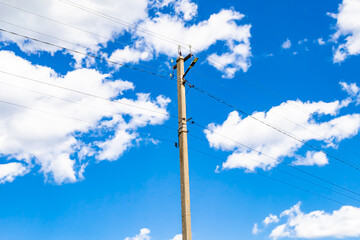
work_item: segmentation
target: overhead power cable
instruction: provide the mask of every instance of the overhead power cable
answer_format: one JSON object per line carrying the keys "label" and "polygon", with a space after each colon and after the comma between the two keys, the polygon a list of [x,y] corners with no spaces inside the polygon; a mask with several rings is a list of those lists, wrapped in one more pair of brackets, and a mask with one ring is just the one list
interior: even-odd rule
{"label": "overhead power cable", "polygon": [[[279,169],[280,168],[275,168],[275,171],[277,171],[292,177],[308,183],[321,188],[338,194],[358,202],[360,203],[360,200],[353,197],[349,195],[345,194],[341,192],[328,187],[309,180],[299,176],[291,173],[287,171]],[[223,159],[209,153],[198,150],[199,149],[189,147],[189,149],[191,149],[204,155],[206,155],[215,159],[217,159],[221,161],[225,161]],[[201,138],[191,133],[188,133],[189,136],[199,139],[204,142],[208,143],[207,139]],[[253,159],[251,159],[251,161],[257,162],[265,167],[269,166],[264,163]],[[281,164],[287,165],[283,162],[277,161]],[[356,195],[360,196],[360,194],[355,194]],[[354,193],[350,190],[351,193]],[[337,185],[332,185],[335,186]]]}
{"label": "overhead power cable", "polygon": [[[21,104],[16,103],[3,100],[0,99],[0,103],[8,105],[13,106],[20,108],[28,109],[29,110],[47,114],[47,115],[51,115],[62,118],[76,121],[88,123],[93,125],[97,125],[99,123],[97,122],[93,122],[85,120],[79,118],[75,118],[67,115],[56,113],[58,112],[52,112],[41,109],[36,108],[28,106]],[[162,127],[168,129],[175,130],[177,131],[178,129],[165,125],[159,125],[157,126]],[[144,121],[140,120],[140,121],[145,123],[147,121]],[[138,120],[139,122],[139,119]]]}
{"label": "overhead power cable", "polygon": [[0,70],[0,73],[12,76],[19,78],[38,83],[43,84],[57,88],[69,91],[88,96],[104,100],[109,102],[113,104],[118,104],[123,105],[134,108],[140,109],[146,111],[155,113],[171,117],[178,119],[178,117],[174,115],[167,113],[162,112],[138,106],[131,104],[126,103],[117,101],[113,101],[109,99],[108,98],[93,94],[78,90],[50,83],[31,78],[23,76],[8,72]]}
{"label": "overhead power cable", "polygon": [[[213,79],[211,77],[207,77],[207,75],[196,72],[194,73],[197,74],[204,78],[208,79],[215,83],[227,91],[229,91],[235,93],[236,95],[246,99],[247,104],[248,104],[256,109],[256,105],[255,105],[253,100],[246,96],[241,94],[237,91],[236,90],[238,89],[228,87],[222,83],[218,83]],[[283,115],[278,113],[275,111],[273,111],[272,114],[276,115],[289,122],[290,122],[295,125],[324,139],[327,139],[323,135],[299,123],[288,118]],[[360,156],[360,153],[353,150],[343,145],[338,146],[347,152]],[[339,130],[343,132],[345,132],[341,129],[340,129],[336,126],[328,122],[323,123],[326,124]],[[288,102],[286,103],[289,103],[291,107],[293,105],[292,101]],[[305,113],[306,115],[307,113],[310,118],[310,113],[306,112]],[[354,138],[357,140],[359,139]],[[188,90],[190,89],[189,87]]]}
{"label": "overhead power cable", "polygon": [[188,48],[188,45],[185,44],[177,40],[158,33],[156,33],[147,29],[139,27],[133,24],[120,19],[101,12],[99,11],[74,2],[69,0],[56,0],[66,4],[72,6],[81,10],[101,17],[124,26],[128,27],[151,36],[175,45],[179,45],[183,47]]}
{"label": "overhead power cable", "polygon": [[[38,94],[45,96],[54,98],[69,102],[75,104],[98,110],[102,112],[106,111],[115,114],[118,114],[114,112],[104,109],[96,108],[96,107],[81,103],[64,98],[59,97],[48,94],[42,92],[29,89],[4,82],[0,82],[0,84],[8,85],[9,86],[20,89]],[[48,112],[43,110],[35,109],[25,106],[17,104],[7,102],[3,101],[3,103],[5,103],[25,108],[50,114],[63,117],[73,119],[71,120],[76,120],[83,121],[83,120],[70,117],[64,116],[60,114]],[[303,178],[293,175],[289,173],[284,173],[292,176],[320,187],[330,190],[332,189],[327,188],[323,186],[312,182]],[[159,126],[170,129],[176,131],[179,129],[174,128],[164,125],[159,125]],[[196,136],[192,134],[189,134],[202,140],[207,142],[206,140]],[[346,195],[343,196],[357,200],[350,196]],[[64,89],[70,91],[70,89],[61,87],[61,89]],[[51,86],[57,87],[60,87],[56,85],[51,84]],[[331,190],[336,193],[340,193],[335,190]],[[79,92],[75,90],[71,90],[78,93],[80,93]],[[89,123],[96,124],[91,122],[86,121],[84,121]],[[44,83],[40,81],[41,82],[37,81],[34,82],[42,83]],[[258,162],[261,164],[266,165],[260,162]],[[95,96],[91,95],[89,96],[93,97]],[[284,164],[286,163],[281,162],[280,163]]]}
{"label": "overhead power cable", "polygon": [[[3,2],[0,1],[0,4],[2,4],[6,6],[26,13],[32,15],[36,16],[63,26],[70,28],[95,36],[99,37],[105,40],[106,42],[111,40],[109,37],[102,35],[98,33],[94,32],[78,27],[72,25],[68,23],[62,22],[62,21],[51,18],[25,9]],[[126,43],[121,41],[117,39],[116,42],[119,43],[124,46],[126,46],[130,43]],[[149,51],[145,50],[143,50],[146,52],[152,54],[154,53]]]}
{"label": "overhead power cable", "polygon": [[[92,124],[96,124],[98,123],[91,122],[84,120],[76,118],[71,117],[64,115],[52,112],[45,111],[40,109],[38,109],[20,104],[10,102],[6,101],[0,100],[0,103],[9,105],[21,108],[29,109],[30,110],[52,115],[73,120],[78,121],[84,122]],[[346,205],[346,204],[328,197],[324,196],[320,194],[292,184],[283,181],[261,173],[258,174],[264,176],[273,180],[292,187],[309,193],[323,198],[328,200],[342,205]],[[173,142],[170,140],[165,140],[168,142]],[[158,138],[158,139],[163,140],[165,139],[162,139]],[[153,138],[157,138],[152,136],[151,136]]]}
{"label": "overhead power cable", "polygon": [[301,139],[275,126],[253,116],[253,115],[249,114],[237,107],[233,105],[226,102],[220,98],[210,93],[203,89],[189,83],[191,86],[193,88],[201,93],[206,95],[215,100],[251,118],[257,121],[262,124],[267,126],[281,133],[286,136],[295,140],[313,149],[323,153],[330,157],[359,171],[360,171],[360,167],[357,166],[327,152],[317,147],[312,145]]}
{"label": "overhead power cable", "polygon": [[[154,75],[155,73],[141,69],[137,68],[124,64],[119,63],[103,58],[97,57],[97,56],[85,53],[81,53],[81,52],[63,47],[40,40],[32,38],[12,32],[4,30],[5,29],[0,29],[9,33],[13,34],[36,41],[39,41],[43,43],[73,52],[91,57],[99,59],[126,67],[129,67],[135,70],[141,70],[139,71],[150,73]],[[308,129],[301,125],[284,117],[283,118],[305,129]],[[295,139],[303,142],[301,143],[303,143],[308,146],[309,144],[300,139]],[[22,27],[5,21],[4,21],[3,22],[23,28]],[[167,77],[163,75],[157,75],[159,76],[171,79],[170,77]],[[37,32],[37,33],[52,37],[52,36],[45,34]],[[61,40],[67,42],[66,40],[60,39],[53,37],[56,39]],[[311,130],[308,130],[313,133],[319,135],[318,134]],[[350,151],[353,153],[359,155],[359,154],[353,151]],[[324,151],[317,148],[316,150],[318,150],[322,151],[326,154]],[[34,31],[29,29],[25,28],[27,30],[32,31]],[[250,115],[246,114],[246,115],[251,117],[254,118]],[[74,45],[76,45],[76,44],[69,42],[70,43]],[[290,137],[294,138],[294,135]],[[342,161],[338,159],[337,159],[335,160]],[[335,127],[334,125],[331,126]]]}
{"label": "overhead power cable", "polygon": [[[75,43],[64,39],[60,38],[44,33],[28,28],[22,26],[6,21],[0,19],[0,22],[2,22],[9,25],[14,26],[18,28],[38,34],[54,39],[60,41],[67,43],[76,47],[80,47],[84,49],[85,51],[90,50],[90,52],[94,52],[98,51],[80,44]],[[159,70],[151,66],[140,63],[135,63],[138,65],[143,66],[147,68],[153,69],[161,72],[168,73],[163,70]],[[127,61],[126,59],[115,56],[112,55],[111,58],[114,58],[123,61]],[[125,47],[127,45],[123,43],[122,43]],[[152,54],[153,53],[148,51],[148,53]]]}
{"label": "overhead power cable", "polygon": [[[57,0],[66,4],[79,8],[83,10],[91,13],[108,19],[119,23],[120,24],[136,29],[138,29],[135,25],[119,19],[100,12],[98,11],[68,0]],[[0,3],[13,8],[41,17],[45,18],[49,20],[54,21],[61,24],[65,24],[66,26],[75,28],[75,29],[98,35],[98,34],[87,31],[59,21],[45,17],[40,15],[20,8],[6,3],[0,2]],[[271,95],[271,94],[267,89],[262,86],[259,87],[257,84],[253,83],[250,81],[245,79],[246,81],[251,83],[267,92]],[[212,58],[213,61],[223,66],[226,66],[215,59]],[[336,126],[330,123],[325,123],[330,125],[333,127],[337,128]],[[297,125],[303,127],[301,128],[306,128],[298,124],[293,121],[290,121]],[[149,32],[152,34],[157,34],[150,31],[144,30],[145,32]],[[353,151],[350,152],[354,153],[360,156],[360,154],[357,153]],[[301,110],[298,106],[292,103],[289,103],[299,108]],[[176,45],[177,44],[182,43],[177,41]],[[150,67],[142,64],[141,65],[148,67]],[[32,31],[34,30],[27,29],[27,30]],[[105,39],[107,37],[101,36]],[[308,111],[307,114],[311,114]],[[10,25],[11,23],[6,22]],[[174,40],[170,38],[169,38],[167,39]],[[61,39],[56,38],[56,39],[61,40]],[[38,32],[36,33],[43,34]],[[65,41],[67,40],[63,40],[61,41]]]}
{"label": "overhead power cable", "polygon": [[229,137],[219,133],[213,130],[211,130],[204,126],[195,122],[194,124],[199,127],[205,130],[211,131],[213,133],[226,139],[244,147],[261,155],[263,155],[281,164],[283,164],[302,173],[310,176],[328,184],[353,194],[360,196],[360,194],[356,192],[349,189],[343,187],[330,181],[316,175],[292,165],[285,162],[281,161],[274,157],[268,154],[251,147],[244,144]]}
{"label": "overhead power cable", "polygon": [[[118,23],[125,26],[141,31],[156,37],[174,44],[180,45],[186,48],[188,47],[183,43],[179,41],[157,33],[150,31],[146,29],[142,29],[133,24],[101,12],[76,3],[69,0],[57,0],[59,1],[72,6],[78,8],[82,10],[96,15]],[[64,23],[60,21],[49,18],[12,5],[2,2],[0,3],[12,8],[32,14],[63,25],[74,28],[78,30],[102,37],[103,38],[109,40],[108,38],[92,32],[79,28],[73,26],[69,24]],[[253,81],[249,80],[243,76],[242,79],[248,82],[258,88],[263,90],[270,95],[276,97],[280,99],[279,95],[273,93],[267,89],[263,86],[258,84]],[[211,56],[207,57],[220,66],[224,67],[226,65],[220,62],[216,59]],[[307,113],[307,114],[311,114],[309,112],[301,108],[297,105],[291,102],[290,104]],[[338,129],[336,126],[330,123],[326,123],[333,127]],[[192,48],[196,51],[200,51],[194,48]],[[356,137],[355,140],[360,141]],[[354,151],[350,151],[354,153]],[[355,154],[359,155],[358,153]],[[235,71],[232,72],[235,73]],[[142,65],[145,66],[147,65]]]}
{"label": "overhead power cable", "polygon": [[[37,41],[57,47],[70,51],[81,54],[91,57],[94,57],[101,60],[108,61],[107,59],[103,59],[93,55],[86,54],[76,51],[72,50],[59,46],[46,42],[36,39],[25,36],[8,31],[4,30],[5,29],[0,29],[0,30],[13,34],[24,37],[26,37],[34,41]],[[124,65],[126,64],[121,64],[122,66],[129,67],[129,66]],[[115,64],[119,64],[120,63],[113,62],[111,63]],[[134,68],[132,69],[138,70],[140,69]],[[160,76],[162,77],[164,77],[165,76]],[[109,62],[111,62],[110,60]],[[146,70],[145,72],[147,72]],[[153,72],[152,74],[154,74]],[[157,75],[159,76],[161,75]]]}
{"label": "overhead power cable", "polygon": [[[84,120],[78,118],[70,117],[65,115],[47,111],[40,109],[38,109],[20,104],[10,102],[6,101],[0,100],[0,103],[6,104],[18,107],[27,109],[52,115],[73,120],[84,122],[96,125],[97,123]],[[330,189],[318,184],[314,183],[310,181],[294,175],[290,174],[292,176],[307,182],[332,191],[339,194],[352,199],[356,201],[358,201],[357,199],[353,198],[350,196],[346,195],[334,190]],[[336,202],[337,201],[322,195],[315,192],[310,191],[301,187],[287,183],[285,184],[296,188],[310,193]],[[61,98],[47,94],[42,93],[37,91],[33,91],[25,88],[21,88],[19,89],[26,90],[47,96],[56,98],[74,103],[78,103],[67,99]],[[168,128],[173,130],[177,130],[178,129],[166,126],[159,125],[159,126]],[[283,181],[276,179],[271,178],[273,179],[273,180],[284,183]],[[13,85],[9,85],[13,87],[17,87],[18,86]],[[258,173],[262,176],[264,174]],[[268,178],[270,176],[264,175]],[[196,150],[195,148],[191,148],[191,149]],[[88,105],[85,106],[89,107]],[[288,174],[289,176],[289,173],[285,173]]]}
{"label": "overhead power cable", "polygon": [[[213,95],[207,93],[206,91],[195,86],[194,85],[194,89],[195,89],[205,94],[210,96],[216,100],[221,102],[228,106],[230,106],[234,108],[234,106],[230,105],[218,98]],[[8,32],[6,30],[2,29],[0,29],[0,31],[4,31]],[[26,36],[20,35],[26,38],[29,38]],[[6,74],[6,72],[2,71],[2,72]],[[90,55],[90,56],[94,57],[91,55]],[[18,74],[17,76],[19,77]],[[16,34],[15,32],[14,34]],[[29,39],[31,39],[30,37]],[[41,41],[40,39],[39,41]],[[59,45],[58,47],[60,47]],[[22,75],[21,77],[23,77]],[[25,76],[24,78],[26,78]],[[168,78],[167,76],[166,78]],[[99,97],[98,95],[97,97]]]}
{"label": "overhead power cable", "polygon": [[[360,170],[360,167],[356,166],[353,164],[339,158],[319,148],[308,143],[303,140],[296,137],[279,128],[268,123],[253,116],[238,108],[233,105],[229,104],[212,94],[211,94],[204,90],[194,85],[194,89],[226,105],[259,122],[295,140],[300,142],[305,145],[318,151],[322,152],[328,156],[355,169]],[[0,31],[6,32],[15,35],[45,44],[63,49],[72,52],[90,57],[108,62],[114,64],[126,67],[131,69],[150,74],[160,77],[168,79],[172,79],[172,78],[152,72],[135,67],[120,63],[116,62],[100,57],[90,54],[71,49],[54,44],[34,38],[13,32],[4,29],[0,29]]]}
{"label": "overhead power cable", "polygon": [[8,33],[13,35],[22,37],[27,39],[45,44],[54,47],[59,48],[64,50],[82,55],[96,59],[108,62],[117,65],[121,66],[138,71],[149,74],[157,76],[162,78],[171,79],[172,81],[172,78],[164,75],[158,74],[157,73],[146,70],[141,69],[136,67],[121,63],[109,60],[105,58],[94,55],[76,50],[75,50],[65,47],[35,38],[24,35],[10,31],[0,28],[0,31]]}
{"label": "overhead power cable", "polygon": [[96,124],[95,122],[91,122],[89,121],[76,118],[72,117],[57,113],[53,112],[46,111],[44,110],[31,107],[20,104],[15,103],[7,101],[1,100],[0,99],[0,103],[1,103],[14,106],[21,108],[23,108],[39,112],[64,118],[72,120],[84,122],[92,124]]}
{"label": "overhead power cable", "polygon": [[[294,184],[289,183],[268,175],[258,172],[257,173],[257,174],[270,179],[274,181],[302,191],[322,198],[327,200],[338,204],[342,206],[347,205],[347,204],[341,201],[328,197],[316,192],[307,189],[303,187],[298,186]],[[213,158],[223,160],[211,154],[201,151],[196,148],[192,147],[188,148],[194,151]],[[355,201],[360,202],[359,200],[347,195],[337,191],[335,191],[329,188],[323,187],[324,189],[331,190],[331,191],[343,196],[347,197]],[[151,135],[152,138],[167,142],[172,143],[173,141],[167,139],[161,138]],[[299,179],[303,179],[295,175],[290,174],[292,176]],[[289,175],[289,173],[282,171],[283,172]],[[311,183],[311,181],[306,180],[306,181]],[[317,185],[320,186],[321,188],[321,185]]]}

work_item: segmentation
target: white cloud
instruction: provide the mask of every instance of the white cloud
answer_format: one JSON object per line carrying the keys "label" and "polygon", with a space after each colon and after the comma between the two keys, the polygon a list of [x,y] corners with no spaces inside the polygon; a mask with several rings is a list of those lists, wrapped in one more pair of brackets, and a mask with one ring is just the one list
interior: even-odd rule
{"label": "white cloud", "polygon": [[324,40],[322,39],[324,38],[318,38],[317,41],[318,44],[321,45],[325,45],[326,44]]}
{"label": "white cloud", "polygon": [[344,82],[340,82],[340,84],[343,90],[344,90],[355,100],[357,105],[359,105],[360,103],[360,88],[354,83],[349,84]]}
{"label": "white cloud", "polygon": [[[140,59],[142,61],[152,60],[153,56],[150,51],[143,51],[136,48],[131,48],[127,46],[122,49],[118,49],[114,51],[108,59],[110,61],[123,64],[124,63],[139,63]],[[118,69],[119,67],[120,69],[120,65],[114,63],[114,67]]]}
{"label": "white cloud", "polygon": [[[73,182],[83,177],[84,170],[88,163],[86,157],[94,157],[98,160],[116,160],[137,141],[140,140],[137,133],[138,128],[148,125],[162,124],[168,117],[166,107],[170,100],[162,96],[158,96],[155,100],[151,99],[149,94],[137,93],[137,99],[128,99],[122,96],[123,92],[134,89],[133,84],[127,81],[119,80],[110,80],[111,76],[107,74],[102,74],[95,70],[87,69],[80,69],[69,72],[64,76],[60,76],[51,68],[35,65],[7,51],[0,51],[0,70],[39,80],[49,84],[53,84],[99,96],[110,100],[109,101],[65,90],[0,73],[0,100],[33,108],[34,110],[10,105],[0,102],[0,111],[4,117],[0,118],[0,154],[11,160],[15,160],[24,164],[32,164],[39,165],[42,172],[48,180],[52,180],[59,184],[65,182]],[[26,172],[17,163],[18,171],[13,170],[6,176],[1,177],[10,181],[17,175],[21,175]],[[90,134],[93,140],[87,139]],[[35,92],[46,93],[42,95]],[[60,99],[67,99],[67,102]],[[124,116],[129,120],[125,121]]]}
{"label": "white cloud", "polygon": [[[133,237],[128,237],[123,240],[150,240],[151,238],[150,234],[150,230],[146,228],[142,228],[140,231],[140,233]],[[178,234],[171,239],[169,240],[182,240],[182,234]]]}
{"label": "white cloud", "polygon": [[179,16],[181,16],[183,20],[188,21],[193,19],[197,14],[198,6],[190,0],[156,0],[154,4],[155,7],[160,9],[165,7],[172,6],[174,9],[175,13]]}
{"label": "white cloud", "polygon": [[284,49],[289,49],[291,46],[291,41],[288,39],[287,38],[285,42],[282,42],[284,43],[280,46]]}
{"label": "white cloud", "polygon": [[331,214],[324,211],[315,211],[308,213],[302,212],[300,208],[301,203],[300,202],[280,214],[280,218],[287,218],[286,223],[276,226],[272,231],[270,235],[271,239],[290,238],[312,239],[317,238],[335,238],[356,237],[360,237],[360,209],[352,206],[343,206],[338,210],[333,211]]}
{"label": "white cloud", "polygon": [[[218,42],[225,42],[225,48],[220,55],[213,53],[208,58],[209,63],[224,73],[224,77],[232,77],[236,71],[241,70],[246,71],[250,65],[251,50],[250,43],[250,32],[251,24],[238,25],[236,22],[244,18],[244,15],[232,10],[222,10],[218,13],[212,14],[208,20],[205,20],[193,25],[188,26],[184,21],[177,16],[159,13],[158,16],[152,19],[148,19],[138,25],[141,28],[153,32],[162,33],[166,33],[166,36],[171,39],[177,39],[179,42],[191,44],[194,48],[192,49],[200,52],[206,50],[211,46]],[[165,54],[171,56],[177,56],[177,48],[172,44],[168,42],[159,40],[157,37],[147,35],[143,32],[137,32],[136,34],[143,39],[147,46],[151,47],[158,53]]]}
{"label": "white cloud", "polygon": [[334,55],[333,60],[335,63],[344,61],[348,56],[360,54],[360,0],[343,0],[339,7],[338,14],[331,14],[329,15],[337,20],[336,27],[337,31],[332,37],[334,41],[338,42],[338,46],[334,50]]}
{"label": "white cloud", "polygon": [[263,220],[263,223],[266,225],[268,225],[272,223],[276,223],[280,221],[279,220],[277,216],[272,214],[271,214]]}
{"label": "white cloud", "polygon": [[0,164],[0,183],[11,182],[18,176],[22,176],[26,174],[29,170],[25,165],[18,162],[10,162],[12,163]]}
{"label": "white cloud", "polygon": [[141,229],[139,234],[138,234],[134,237],[128,237],[124,239],[126,240],[150,240],[151,238],[149,234],[150,234],[150,230],[146,228],[142,228],[144,229]]}
{"label": "white cloud", "polygon": [[252,234],[256,235],[257,234],[260,232],[261,232],[259,228],[258,229],[258,225],[259,224],[255,223],[252,230]]}
{"label": "white cloud", "polygon": [[325,153],[321,152],[309,151],[306,153],[306,157],[304,157],[298,156],[296,161],[292,162],[293,165],[312,166],[315,165],[322,166],[327,165],[329,162],[327,157]]}
{"label": "white cloud", "polygon": [[175,6],[175,11],[178,15],[182,14],[184,19],[184,20],[188,21],[194,18],[197,14],[197,10],[198,6],[194,3],[189,0],[179,0],[181,1],[176,1]]}
{"label": "white cloud", "polygon": [[178,235],[174,236],[175,237],[170,240],[182,240],[182,234],[176,234]]}
{"label": "white cloud", "polygon": [[[84,51],[81,46],[97,51],[100,47],[99,44],[105,44],[120,34],[129,31],[129,27],[122,25],[101,17],[73,7],[58,0],[45,1],[39,0],[28,1],[26,0],[14,0],[9,4],[43,16],[54,19],[75,27],[86,30],[87,32],[82,31],[36,16],[21,11],[1,4],[0,15],[8,22],[30,29],[56,37],[75,44],[75,46],[66,42],[44,36],[38,33],[28,31],[18,27],[1,22],[1,25],[8,29],[38,38],[50,41],[53,43],[74,49]],[[123,1],[101,0],[83,0],[81,1],[76,1],[76,4],[84,5],[88,8],[97,10],[111,16],[121,16],[122,19],[126,19],[128,23],[133,24],[148,16],[147,10],[148,0],[127,0]],[[53,47],[33,41],[28,41],[23,38],[8,34],[1,33],[0,41],[13,41],[17,43],[23,51],[29,52],[44,51],[54,52],[59,50]],[[85,56],[73,55],[79,60]]]}
{"label": "white cloud", "polygon": [[[232,153],[222,165],[223,169],[243,168],[249,171],[253,171],[257,168],[268,170],[278,165],[280,161],[287,157],[297,157],[299,161],[295,164],[310,165],[314,164],[323,165],[327,163],[326,157],[318,153],[308,153],[306,160],[299,157],[296,153],[304,144],[255,120],[254,118],[272,125],[306,142],[313,140],[323,142],[329,147],[336,147],[343,139],[350,138],[357,134],[360,128],[360,114],[351,114],[339,116],[339,110],[345,107],[351,102],[348,98],[342,101],[324,102],[321,101],[317,102],[287,101],[278,106],[272,107],[268,112],[254,112],[251,117],[242,118],[237,111],[231,112],[222,124],[218,124],[212,123],[208,125],[208,129],[204,131],[211,147]],[[330,120],[316,120],[323,115],[331,116]],[[251,150],[239,144],[239,142],[253,149]]]}
{"label": "white cloud", "polygon": [[[130,33],[132,41],[129,45],[114,51],[109,58],[118,62],[137,63],[141,60],[148,61],[161,54],[173,57],[177,55],[177,48],[178,42],[185,44],[191,44],[196,52],[203,52],[216,43],[222,43],[224,48],[221,54],[213,52],[208,59],[209,63],[224,73],[224,77],[232,78],[237,70],[247,71],[250,66],[251,49],[250,44],[250,24],[238,24],[245,16],[232,9],[224,9],[217,13],[212,14],[209,19],[192,24],[187,22],[197,16],[197,5],[189,0],[174,0],[156,1],[154,5],[150,0],[134,0],[117,1],[83,0],[76,3],[106,14],[125,20],[130,24],[121,25],[115,22],[81,10],[68,5],[59,0],[45,1],[38,0],[30,2],[25,0],[14,0],[11,4],[42,15],[88,31],[84,32],[5,6],[0,9],[1,16],[9,22],[43,33],[63,39],[68,42],[54,39],[4,23],[0,23],[7,29],[84,52],[83,46],[89,51],[96,53],[104,49],[109,40],[114,42],[124,33]],[[10,34],[1,34],[0,41],[12,41],[17,43],[23,51],[34,53],[38,51],[47,51],[54,52],[60,50],[53,47],[36,42],[27,40]],[[93,58],[86,58],[82,55],[73,54],[79,68],[81,63],[89,65],[94,64]],[[159,10],[165,6],[170,6],[174,9],[169,13],[163,13]],[[160,8],[153,18],[148,15],[148,10]],[[74,43],[75,45],[66,42]]]}

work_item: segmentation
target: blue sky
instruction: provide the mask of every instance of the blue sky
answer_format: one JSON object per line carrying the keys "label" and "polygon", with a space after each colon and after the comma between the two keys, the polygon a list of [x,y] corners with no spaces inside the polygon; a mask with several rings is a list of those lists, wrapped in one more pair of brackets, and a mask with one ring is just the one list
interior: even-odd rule
{"label": "blue sky", "polygon": [[[359,105],[360,99],[358,68],[360,61],[360,0],[324,1],[253,1],[129,0],[114,1],[84,0],[74,2],[69,0],[4,1],[0,1],[0,206],[0,239],[68,239],[181,240],[180,182],[178,149],[173,145],[177,140],[177,101],[176,82],[169,78],[180,41],[184,55],[189,52],[189,43],[198,62],[187,75],[187,80],[236,107],[241,113],[191,88],[187,90],[187,115],[196,123],[189,125],[189,155],[192,227],[193,239],[332,239],[336,238],[357,239],[360,235],[359,137],[360,121]],[[33,38],[70,49],[64,50],[26,37]],[[167,77],[161,77],[135,70],[131,66]],[[69,50],[95,55],[98,59],[75,53]]]}

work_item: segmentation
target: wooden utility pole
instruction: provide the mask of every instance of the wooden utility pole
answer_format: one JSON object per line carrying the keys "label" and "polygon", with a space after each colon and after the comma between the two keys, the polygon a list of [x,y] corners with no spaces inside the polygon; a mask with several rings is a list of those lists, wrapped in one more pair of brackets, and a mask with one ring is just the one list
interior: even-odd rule
{"label": "wooden utility pole", "polygon": [[191,224],[190,201],[189,171],[188,160],[187,125],[186,112],[185,80],[184,77],[184,62],[192,56],[188,56],[184,59],[180,52],[180,55],[177,59],[177,64],[172,68],[177,69],[177,80],[178,102],[178,117],[179,127],[178,134],[179,140],[180,162],[180,169],[181,191],[181,201],[182,223],[182,240],[192,240],[191,229]]}

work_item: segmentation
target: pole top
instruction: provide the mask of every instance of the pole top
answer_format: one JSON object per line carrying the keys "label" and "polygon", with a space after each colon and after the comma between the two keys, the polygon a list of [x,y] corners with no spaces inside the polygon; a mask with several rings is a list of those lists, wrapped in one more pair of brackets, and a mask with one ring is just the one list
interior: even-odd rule
{"label": "pole top", "polygon": [[[181,55],[177,58],[176,63],[181,59],[184,59],[184,62],[188,60],[191,56],[194,56],[191,54],[192,53],[188,54],[185,58]],[[177,64],[175,64],[172,68],[175,70],[177,68]]]}

